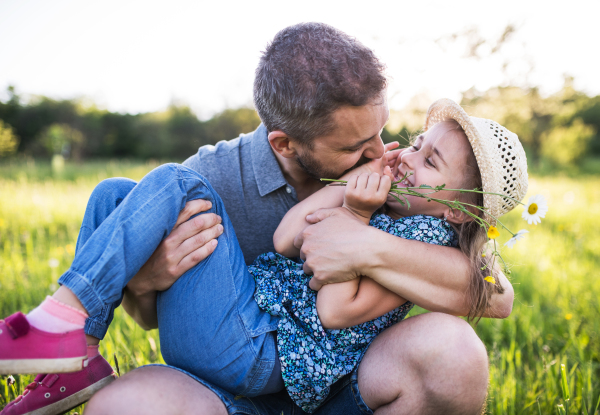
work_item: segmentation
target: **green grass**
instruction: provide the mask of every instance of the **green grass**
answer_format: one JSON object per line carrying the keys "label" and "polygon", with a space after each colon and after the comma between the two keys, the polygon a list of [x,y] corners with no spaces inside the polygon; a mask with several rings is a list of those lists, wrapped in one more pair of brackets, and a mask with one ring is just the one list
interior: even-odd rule
{"label": "green grass", "polygon": [[[521,207],[505,218],[512,230],[527,229],[531,232],[512,249],[503,249],[504,256],[512,265],[511,278],[515,288],[516,297],[512,315],[504,320],[482,320],[475,329],[488,349],[490,361],[490,380],[487,414],[559,414],[561,404],[571,414],[592,414],[600,393],[600,288],[600,176],[560,177],[544,176],[531,179],[529,195],[543,193],[549,200],[550,211],[541,225],[529,227],[520,217]],[[79,166],[68,164],[60,175],[53,173],[49,164],[31,162],[0,164],[0,316],[6,316],[18,310],[28,312],[57,288],[56,280],[72,261],[78,230],[89,194],[100,179],[115,176],[124,176],[139,179],[158,163],[102,161]],[[114,365],[114,355],[118,358],[121,374],[144,364],[161,362],[158,332],[144,332],[118,308],[114,322],[99,350]],[[20,394],[33,376],[15,376],[16,383],[8,387],[5,376],[0,376],[0,408]],[[571,400],[565,401],[564,384],[561,380],[561,364],[565,364],[566,384]],[[508,237],[505,231],[499,239],[502,244]],[[73,410],[81,413],[82,407]]]}
{"label": "green grass", "polygon": [[[105,161],[88,163],[84,166],[67,165],[64,171],[54,175],[48,163],[5,164],[0,166],[0,316],[4,317],[18,311],[28,312],[56,289],[58,277],[65,271],[73,260],[75,244],[87,201],[94,187],[100,180],[115,176],[122,176],[140,179],[158,163],[150,163]],[[114,321],[105,339],[101,344],[100,351],[115,368],[114,355],[118,358],[121,374],[148,363],[162,363],[157,330],[146,332],[140,328],[120,308],[116,310]],[[6,376],[0,375],[0,409],[20,394],[34,376],[13,375],[17,383],[8,387]],[[69,413],[81,412],[82,406]]]}

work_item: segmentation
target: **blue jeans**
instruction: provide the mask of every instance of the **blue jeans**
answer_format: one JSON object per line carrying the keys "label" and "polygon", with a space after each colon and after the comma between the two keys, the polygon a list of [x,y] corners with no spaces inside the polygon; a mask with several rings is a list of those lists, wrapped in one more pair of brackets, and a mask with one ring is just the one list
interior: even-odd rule
{"label": "blue jeans", "polygon": [[[157,305],[162,354],[166,362],[238,394],[256,396],[262,392],[272,374],[277,356],[275,333],[278,319],[260,309],[254,300],[254,280],[248,272],[234,231],[220,198],[206,180],[196,172],[181,165],[167,164],[152,171],[133,187],[112,212],[101,223],[97,217],[85,219],[82,228],[87,233],[97,225],[95,230],[78,242],[78,249],[71,267],[58,281],[77,296],[92,318],[88,325],[97,335],[100,327],[104,332],[112,316],[112,311],[121,301],[123,289],[172,229],[180,212],[188,201],[201,198],[212,202],[211,212],[221,215],[224,229],[216,249],[208,258],[188,271],[168,290],[159,294]],[[96,209],[101,215],[110,209],[105,207]]]}
{"label": "blue jeans", "polygon": [[[75,260],[70,268],[58,281],[73,291],[90,314],[84,331],[89,334],[102,339],[113,317],[114,308],[120,304],[123,289],[172,229],[179,213],[187,201],[200,198],[212,201],[211,212],[219,214],[223,220],[224,231],[213,254],[180,277],[170,289],[159,294],[157,305],[162,355],[170,366],[187,374],[208,387],[222,399],[231,413],[303,413],[284,393],[251,398],[263,392],[277,359],[275,336],[277,319],[259,309],[253,298],[254,280],[248,273],[240,247],[221,200],[209,183],[196,172],[179,165],[169,164],[155,169],[138,183],[127,179],[108,179],[99,184],[90,197],[77,243]],[[355,374],[337,382],[322,409],[334,405],[336,412],[349,405],[342,413],[370,413],[359,394]],[[245,412],[245,408],[261,408],[260,412]]]}

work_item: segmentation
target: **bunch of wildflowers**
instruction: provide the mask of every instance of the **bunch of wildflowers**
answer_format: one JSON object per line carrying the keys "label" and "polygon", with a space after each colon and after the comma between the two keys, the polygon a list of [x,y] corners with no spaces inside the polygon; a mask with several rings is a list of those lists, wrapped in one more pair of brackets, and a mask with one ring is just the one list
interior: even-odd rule
{"label": "bunch of wildflowers", "polygon": [[[443,190],[461,193],[473,193],[493,195],[512,200],[525,207],[522,217],[530,224],[540,224],[548,210],[547,202],[541,194],[530,197],[527,204],[504,194],[487,192],[477,189],[447,189],[444,184],[434,187],[424,184],[417,187],[406,187],[401,184],[413,173],[405,173],[403,177],[393,182],[389,194],[401,204],[410,208],[410,203],[407,196],[414,196],[445,205],[451,209],[462,211],[482,227],[486,229],[488,240],[492,245],[492,254],[502,262],[503,269],[506,274],[512,273],[503,259],[497,247],[496,238],[501,235],[498,226],[509,232],[513,236],[504,245],[510,248],[514,246],[516,242],[524,238],[528,231],[524,229],[514,233],[502,222],[496,217],[490,214],[486,208],[457,200],[448,200],[437,198],[433,194]],[[321,179],[322,181],[334,183],[341,185],[347,185],[345,180]],[[487,282],[495,284],[495,280],[490,271],[490,276],[484,277]],[[482,217],[472,212],[478,210],[485,213]],[[493,218],[497,225],[493,225],[485,218]],[[491,261],[491,269],[494,265],[494,260]],[[486,256],[485,251],[482,256]],[[484,266],[483,270],[488,267]]]}

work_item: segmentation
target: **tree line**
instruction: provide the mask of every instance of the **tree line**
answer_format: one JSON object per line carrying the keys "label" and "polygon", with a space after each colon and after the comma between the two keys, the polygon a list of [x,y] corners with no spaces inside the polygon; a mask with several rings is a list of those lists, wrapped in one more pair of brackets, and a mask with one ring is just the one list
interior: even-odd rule
{"label": "tree line", "polygon": [[[171,104],[165,111],[139,114],[124,114],[87,106],[76,100],[55,100],[44,96],[24,102],[12,87],[8,87],[8,101],[0,102],[0,158],[21,155],[36,157],[46,157],[58,154],[76,160],[95,158],[150,158],[182,160],[195,153],[200,146],[234,138],[240,134],[253,131],[261,122],[253,108],[228,109],[205,121],[200,120],[188,106]],[[461,103],[468,113],[481,117],[496,120],[518,134],[527,152],[531,166],[544,162],[559,167],[575,165],[587,157],[600,157],[600,96],[591,97],[573,87],[573,78],[566,78],[563,88],[551,96],[542,96],[537,88],[497,87],[482,92],[472,89],[464,92]],[[386,142],[396,140],[405,141],[418,132],[425,118],[426,105],[408,107],[394,113],[403,115],[402,123],[389,123],[381,135]]]}
{"label": "tree line", "polygon": [[240,134],[253,131],[261,122],[253,108],[228,109],[205,121],[201,121],[188,106],[171,104],[165,111],[132,115],[108,111],[92,106],[85,106],[77,100],[56,100],[42,96],[24,103],[13,87],[9,87],[9,100],[0,103],[0,157],[21,154],[34,157],[46,157],[61,153],[64,157],[74,159],[131,157],[135,158],[184,159],[195,153],[200,146],[234,138]]}

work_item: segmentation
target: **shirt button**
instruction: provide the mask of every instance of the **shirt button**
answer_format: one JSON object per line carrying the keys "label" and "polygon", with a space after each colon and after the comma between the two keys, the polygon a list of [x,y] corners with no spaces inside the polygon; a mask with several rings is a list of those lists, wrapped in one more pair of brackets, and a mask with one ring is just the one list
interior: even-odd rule
{"label": "shirt button", "polygon": [[286,191],[288,194],[292,192],[292,190],[290,186],[286,186]]}

